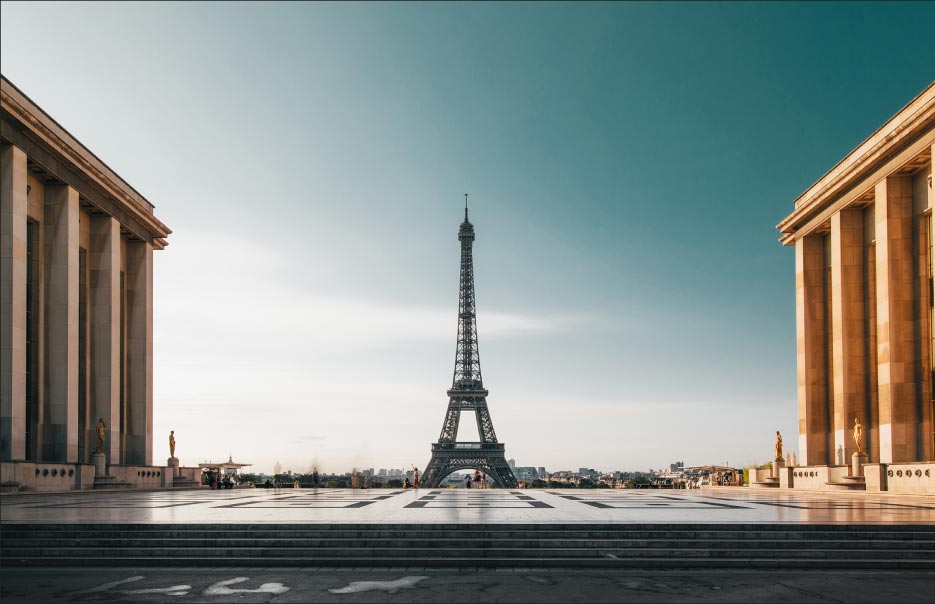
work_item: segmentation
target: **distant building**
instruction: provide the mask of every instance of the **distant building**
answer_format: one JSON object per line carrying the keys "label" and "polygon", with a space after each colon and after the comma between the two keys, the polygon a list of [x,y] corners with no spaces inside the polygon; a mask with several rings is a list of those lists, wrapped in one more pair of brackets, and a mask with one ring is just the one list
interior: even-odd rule
{"label": "distant building", "polygon": [[[143,486],[137,476],[160,477],[166,473],[153,463],[153,252],[165,248],[170,230],[155,216],[153,205],[6,78],[0,76],[0,309],[0,462],[3,468],[3,482],[22,490],[58,490],[90,488],[92,455],[97,449],[97,423],[103,420],[105,462],[131,486]],[[66,477],[61,464],[72,464]],[[41,463],[49,463],[45,473],[38,471]]]}
{"label": "distant building", "polygon": [[[782,485],[817,489],[849,487],[915,493],[935,493],[935,412],[933,348],[933,247],[935,239],[932,156],[935,145],[935,87],[933,83],[797,198],[792,213],[779,224],[780,242],[795,249],[796,327],[798,378],[798,442],[788,437],[784,451],[797,447],[800,468],[787,469],[780,475]],[[763,434],[763,454],[773,458],[773,434]],[[855,419],[862,427],[859,443],[854,438]],[[851,477],[854,463],[866,484]]]}

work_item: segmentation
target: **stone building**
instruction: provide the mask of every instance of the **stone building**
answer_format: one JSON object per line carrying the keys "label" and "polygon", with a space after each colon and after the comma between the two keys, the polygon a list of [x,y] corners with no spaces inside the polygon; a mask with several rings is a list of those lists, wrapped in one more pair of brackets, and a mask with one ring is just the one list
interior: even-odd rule
{"label": "stone building", "polygon": [[[154,206],[4,77],[0,83],[0,303],[0,461],[4,468],[3,483],[19,483],[52,468],[68,475],[59,488],[81,488],[81,484],[68,484],[96,448],[96,423],[102,418],[107,425],[104,451],[110,466],[144,467],[153,465],[153,252],[164,248],[170,231],[154,214]],[[29,477],[14,463],[29,463]]]}
{"label": "stone building", "polygon": [[789,471],[783,482],[809,488],[835,488],[849,483],[863,487],[848,467],[857,448],[853,428],[856,417],[863,427],[860,448],[869,456],[862,468],[867,490],[893,490],[909,492],[935,492],[933,476],[935,455],[933,396],[935,337],[933,333],[933,214],[932,157],[935,144],[935,87],[933,83],[794,201],[794,211],[778,225],[781,244],[795,248],[799,442],[799,468]]}

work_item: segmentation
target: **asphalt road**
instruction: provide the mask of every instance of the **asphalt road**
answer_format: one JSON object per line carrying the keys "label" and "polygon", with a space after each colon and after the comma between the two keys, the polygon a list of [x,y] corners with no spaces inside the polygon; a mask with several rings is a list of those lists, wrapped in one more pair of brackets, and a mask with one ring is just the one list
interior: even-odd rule
{"label": "asphalt road", "polygon": [[0,570],[0,596],[5,604],[63,602],[206,602],[449,602],[622,602],[633,603],[668,602],[848,602],[929,603],[935,590],[935,572],[903,571],[882,572],[800,571],[650,571],[506,569],[486,571],[444,569],[278,569],[214,568],[202,569],[156,568],[104,569],[93,568],[37,569],[7,568]]}

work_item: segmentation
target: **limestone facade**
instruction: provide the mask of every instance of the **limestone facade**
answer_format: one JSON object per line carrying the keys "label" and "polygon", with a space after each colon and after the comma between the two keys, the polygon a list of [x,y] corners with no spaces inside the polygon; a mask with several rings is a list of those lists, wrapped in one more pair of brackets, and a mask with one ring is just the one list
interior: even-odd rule
{"label": "limestone facade", "polygon": [[107,425],[104,447],[108,465],[152,467],[153,423],[153,251],[164,249],[170,230],[154,216],[154,206],[5,78],[0,78],[0,461],[71,465],[80,474],[97,447],[96,424],[102,418]]}
{"label": "limestone facade", "polygon": [[[778,225],[781,244],[795,247],[799,444],[799,462],[804,467],[847,466],[857,450],[852,431],[855,418],[863,425],[862,449],[878,474],[878,465],[897,464],[935,461],[935,433],[933,397],[935,336],[933,332],[933,243],[935,235],[932,155],[935,148],[935,86],[934,82],[794,201],[794,211]],[[815,478],[819,474],[797,469],[801,477]]]}

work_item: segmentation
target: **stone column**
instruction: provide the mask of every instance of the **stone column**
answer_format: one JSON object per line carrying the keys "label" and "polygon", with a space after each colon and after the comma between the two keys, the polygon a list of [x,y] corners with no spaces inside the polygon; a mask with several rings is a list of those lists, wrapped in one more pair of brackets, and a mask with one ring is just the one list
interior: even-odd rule
{"label": "stone column", "polygon": [[67,185],[46,186],[44,210],[45,342],[45,395],[42,427],[42,461],[76,462],[78,455],[78,367],[79,197],[78,191]]}
{"label": "stone column", "polygon": [[111,217],[95,217],[91,219],[89,264],[90,274],[90,397],[92,413],[91,423],[96,426],[98,419],[103,418],[107,425],[104,452],[110,464],[118,464],[120,459],[120,373],[120,280],[121,262],[120,227],[118,221]]}
{"label": "stone column", "polygon": [[128,410],[127,433],[127,464],[152,465],[153,421],[153,391],[152,387],[153,363],[152,331],[153,323],[153,269],[152,260],[153,248],[148,242],[127,242],[126,277],[127,337],[126,349],[127,353]]}
{"label": "stone column", "polygon": [[[920,426],[922,441],[919,460],[935,461],[935,399],[935,392],[931,387],[926,391],[931,398],[927,400],[923,399]],[[935,175],[935,143],[932,143],[928,175],[926,182],[927,207],[931,210],[929,216],[930,237],[935,238],[935,195],[935,184],[932,179]],[[935,335],[935,316],[930,313],[929,334],[933,340],[927,343],[929,352],[929,365],[923,373],[923,379],[932,384],[935,370]],[[928,253],[933,254],[932,262],[935,267],[935,250],[930,249]]]}
{"label": "stone column", "polygon": [[887,177],[875,186],[877,305],[877,322],[879,429],[880,463],[886,463],[917,460],[916,434],[917,428],[916,399],[914,333],[912,212],[912,184],[910,176]]}
{"label": "stone column", "polygon": [[831,247],[832,331],[834,411],[833,423],[834,437],[834,462],[839,465],[850,463],[852,454],[857,450],[851,431],[855,416],[865,427],[869,422],[869,418],[865,417],[866,403],[866,374],[864,314],[863,213],[861,209],[846,209],[834,214],[831,219]]}
{"label": "stone column", "polygon": [[822,236],[806,236],[796,240],[795,248],[796,266],[796,304],[799,440],[800,465],[826,465],[829,459],[828,442],[828,390],[826,331],[824,240]]}
{"label": "stone column", "polygon": [[0,150],[0,460],[25,459],[26,412],[25,408],[26,386],[26,272],[27,220],[27,158],[23,151],[11,145],[1,145]]}

